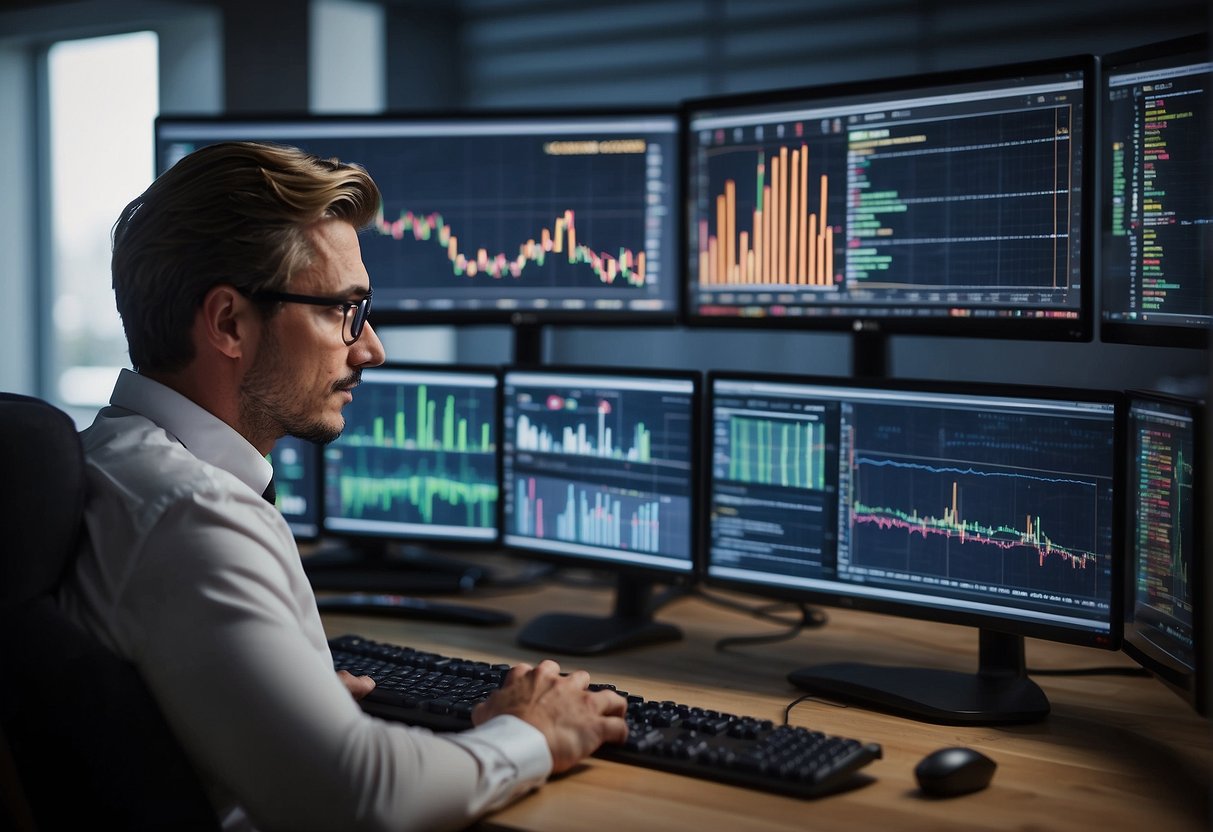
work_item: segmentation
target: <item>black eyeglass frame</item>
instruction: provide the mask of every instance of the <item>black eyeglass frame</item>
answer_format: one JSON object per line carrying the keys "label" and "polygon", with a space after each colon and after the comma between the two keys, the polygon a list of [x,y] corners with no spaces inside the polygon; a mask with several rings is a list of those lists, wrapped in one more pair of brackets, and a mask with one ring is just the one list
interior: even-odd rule
{"label": "black eyeglass frame", "polygon": [[[313,296],[270,290],[262,290],[251,292],[240,290],[243,294],[256,301],[266,301],[298,303],[321,306],[341,306],[343,311],[342,339],[348,347],[357,342],[360,337],[369,316],[373,289],[369,289],[359,301],[350,301],[338,298]],[[349,331],[348,338],[345,333],[348,324]],[[352,320],[350,314],[351,310],[355,311]]]}

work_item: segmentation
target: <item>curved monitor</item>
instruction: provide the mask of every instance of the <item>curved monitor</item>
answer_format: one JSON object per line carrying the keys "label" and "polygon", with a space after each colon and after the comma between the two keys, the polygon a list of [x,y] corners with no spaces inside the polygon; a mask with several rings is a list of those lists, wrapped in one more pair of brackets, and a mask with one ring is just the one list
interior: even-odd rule
{"label": "curved monitor", "polygon": [[676,371],[546,367],[537,369],[506,368],[503,378],[502,457],[503,538],[505,545],[564,565],[611,571],[620,578],[615,613],[607,618],[555,615],[535,619],[519,636],[526,646],[566,653],[587,654],[680,637],[675,627],[652,621],[648,603],[649,581],[679,581],[693,575],[695,561],[698,374]]}
{"label": "curved monitor", "polygon": [[677,318],[680,247],[678,241],[679,122],[675,111],[634,110],[625,112],[489,112],[477,114],[404,114],[373,116],[159,117],[154,128],[159,171],[201,145],[237,138],[292,144],[319,155],[360,163],[367,168],[383,192],[383,211],[361,239],[363,257],[375,286],[376,323],[617,323],[623,321],[669,322]]}
{"label": "curved monitor", "polygon": [[1126,514],[1130,585],[1123,650],[1164,682],[1200,712],[1208,712],[1207,691],[1202,689],[1208,645],[1203,644],[1205,608],[1201,602],[1205,566],[1204,521],[1201,510],[1203,480],[1200,461],[1204,452],[1203,407],[1197,402],[1156,393],[1133,391],[1128,397]]}
{"label": "curved monitor", "polygon": [[981,632],[980,669],[973,675],[928,669],[830,665],[796,671],[791,680],[809,690],[924,719],[960,723],[1032,721],[1048,712],[1047,698],[1024,673],[1024,635],[1111,649],[1121,644],[1118,394],[1009,387],[882,382],[878,387],[845,380],[714,374],[709,377],[711,470],[709,479],[706,582],[793,601],[808,601],[977,627]]}
{"label": "curved monitor", "polygon": [[1169,41],[1103,57],[1102,184],[1101,340],[1161,346],[1208,347],[1213,311],[1213,145],[1213,64],[1206,35]]}
{"label": "curved monitor", "polygon": [[1095,60],[1087,55],[1034,63],[684,102],[689,271],[685,307],[690,323],[776,325],[871,332],[1085,340],[1092,336],[1093,131]]}

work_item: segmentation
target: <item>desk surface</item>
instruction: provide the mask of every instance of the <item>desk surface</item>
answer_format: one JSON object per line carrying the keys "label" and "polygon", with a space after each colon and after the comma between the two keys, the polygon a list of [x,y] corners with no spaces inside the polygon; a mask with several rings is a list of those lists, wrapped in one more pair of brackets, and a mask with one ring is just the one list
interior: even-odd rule
{"label": "desk surface", "polygon": [[[872,782],[844,793],[808,802],[595,759],[481,822],[479,829],[600,830],[604,828],[681,830],[904,829],[1209,830],[1211,727],[1152,677],[1102,676],[1036,676],[1053,707],[1044,723],[1006,727],[945,727],[809,699],[792,709],[790,723],[882,744],[885,756],[865,769]],[[657,617],[682,628],[682,641],[597,657],[555,657],[565,669],[584,668],[595,678],[651,699],[664,699],[781,721],[785,706],[800,695],[784,678],[791,669],[836,660],[919,665],[971,671],[976,668],[977,634],[973,629],[842,610],[828,610],[829,623],[786,642],[715,650],[720,637],[779,632],[779,626],[693,595],[670,603]],[[397,619],[327,614],[324,623],[330,636],[351,633],[471,659],[516,662],[543,659],[515,642],[518,626],[482,628]],[[912,768],[928,752],[947,745],[972,745],[999,764],[991,786],[980,793],[944,800],[928,799],[917,791]],[[511,611],[522,624],[542,610],[607,614],[613,595],[605,590],[555,584],[507,593],[473,595],[459,601]],[[1028,639],[1026,651],[1029,668],[1134,667],[1124,655]],[[753,605],[757,599],[712,593]]]}

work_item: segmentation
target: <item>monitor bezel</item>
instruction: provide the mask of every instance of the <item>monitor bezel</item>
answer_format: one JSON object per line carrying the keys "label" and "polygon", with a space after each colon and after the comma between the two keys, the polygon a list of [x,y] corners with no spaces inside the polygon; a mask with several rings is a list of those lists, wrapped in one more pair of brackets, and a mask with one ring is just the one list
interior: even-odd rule
{"label": "monitor bezel", "polygon": [[1098,389],[1075,389],[1030,385],[968,382],[959,383],[914,379],[872,380],[862,378],[731,371],[710,371],[704,383],[704,445],[700,452],[703,459],[711,460],[714,414],[717,380],[799,385],[820,385],[829,387],[1002,397],[1024,397],[1058,401],[1074,401],[1113,405],[1112,448],[1111,550],[1110,597],[1107,633],[1020,619],[1008,619],[989,614],[866,597],[828,589],[780,586],[721,577],[711,573],[712,468],[708,467],[703,476],[701,524],[701,574],[704,585],[784,601],[815,604],[933,622],[961,625],[1017,636],[1031,637],[1110,650],[1120,649],[1123,634],[1124,584],[1123,501],[1116,496],[1124,491],[1124,399],[1121,391]]}
{"label": "monitor bezel", "polygon": [[[327,463],[321,451],[321,535],[326,539],[337,540],[355,544],[359,542],[414,544],[434,549],[445,549],[453,551],[467,551],[499,548],[502,540],[501,513],[501,470],[502,453],[499,435],[495,463],[495,474],[498,486],[498,500],[494,511],[495,525],[494,534],[490,537],[454,537],[443,535],[410,534],[396,531],[377,532],[368,530],[335,529],[328,526],[330,515],[327,509],[327,488],[328,482]],[[493,376],[496,381],[493,404],[494,426],[500,431],[502,377],[500,365],[478,364],[447,364],[404,362],[385,362],[384,364],[366,368],[363,374],[381,371],[396,371],[430,373],[441,375],[478,375]],[[352,393],[356,400],[360,393],[356,388]]]}
{"label": "monitor bezel", "polygon": [[[566,568],[576,568],[673,585],[692,585],[699,579],[702,508],[700,483],[702,467],[703,376],[701,372],[682,369],[628,367],[624,368],[601,365],[545,365],[507,365],[502,368],[499,423],[503,434],[500,458],[502,494],[499,504],[499,527],[501,531],[501,545],[506,552]],[[691,513],[689,528],[688,566],[685,570],[633,563],[607,557],[601,558],[529,547],[524,544],[508,541],[506,531],[505,462],[506,452],[504,440],[507,378],[514,372],[535,375],[563,375],[608,378],[666,379],[691,382],[690,460],[688,501]]]}
{"label": "monitor bezel", "polygon": [[[1099,85],[1100,112],[1098,130],[1101,139],[1108,130],[1111,111],[1107,105],[1111,74],[1134,69],[1147,69],[1165,64],[1173,66],[1186,56],[1203,54],[1205,61],[1213,60],[1213,42],[1208,33],[1200,33],[1105,54],[1100,59],[1101,69]],[[1171,324],[1141,324],[1107,319],[1109,294],[1107,285],[1111,279],[1101,255],[1099,280],[1100,300],[1098,311],[1101,342],[1145,346],[1209,349],[1211,340],[1210,326],[1183,326]],[[1099,218],[1099,247],[1102,255],[1105,240],[1111,233],[1112,213],[1105,202],[1111,193],[1111,159],[1101,157],[1099,163],[1100,196],[1097,211]]]}
{"label": "monitor bezel", "polygon": [[[792,330],[854,333],[868,335],[924,335],[1083,342],[1094,340],[1094,308],[1095,250],[1098,246],[1095,218],[1097,167],[1098,59],[1093,54],[1074,54],[1055,58],[847,82],[687,99],[681,103],[682,131],[685,145],[682,151],[683,237],[683,320],[690,327],[774,327]],[[894,314],[903,304],[889,303],[888,313],[876,316],[848,314],[844,311],[814,316],[779,316],[706,315],[695,312],[693,277],[690,265],[694,208],[691,191],[695,136],[690,123],[701,112],[731,108],[776,107],[804,102],[888,93],[892,95],[927,88],[999,81],[1011,82],[1027,76],[1082,71],[1083,133],[1080,146],[1084,162],[1079,206],[1081,235],[1079,304],[1076,319],[1054,318],[943,316],[918,317]]]}
{"label": "monitor bezel", "polygon": [[[153,123],[153,146],[156,153],[156,175],[162,174],[160,154],[162,128],[196,124],[201,126],[363,123],[370,125],[384,125],[399,122],[469,123],[482,124],[516,121],[581,120],[667,117],[672,121],[671,143],[675,154],[668,177],[672,192],[668,201],[672,225],[670,273],[666,278],[669,308],[652,311],[629,309],[514,309],[492,308],[481,309],[437,308],[406,309],[375,307],[371,320],[378,325],[506,325],[528,327],[556,324],[583,326],[672,325],[681,321],[684,277],[682,211],[682,122],[677,104],[667,106],[639,105],[632,107],[549,107],[461,109],[400,109],[371,114],[363,113],[252,112],[244,113],[158,115]],[[290,144],[284,139],[269,139],[271,143]]]}
{"label": "monitor bezel", "polygon": [[1193,492],[1196,497],[1193,516],[1193,558],[1189,583],[1193,589],[1193,607],[1194,667],[1190,670],[1178,666],[1160,654],[1138,628],[1135,623],[1137,559],[1131,533],[1135,528],[1134,488],[1126,479],[1124,503],[1125,533],[1125,590],[1123,652],[1156,677],[1202,715],[1209,715],[1208,665],[1211,659],[1205,636],[1206,614],[1203,604],[1207,565],[1204,558],[1208,525],[1201,502],[1206,480],[1203,462],[1207,449],[1205,431],[1208,425],[1203,402],[1198,399],[1154,390],[1130,389],[1125,395],[1126,429],[1124,448],[1126,476],[1131,472],[1133,440],[1129,433],[1131,410],[1138,402],[1153,403],[1187,409],[1193,418]]}

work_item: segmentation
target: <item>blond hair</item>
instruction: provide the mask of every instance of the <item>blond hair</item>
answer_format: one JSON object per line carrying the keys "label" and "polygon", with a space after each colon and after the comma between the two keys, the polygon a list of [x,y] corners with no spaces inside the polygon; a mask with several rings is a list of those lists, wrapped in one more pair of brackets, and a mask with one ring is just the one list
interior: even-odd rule
{"label": "blond hair", "polygon": [[[308,267],[314,255],[307,233],[309,226],[324,219],[343,219],[359,230],[370,223],[380,208],[380,192],[368,173],[358,165],[313,156],[291,147],[251,142],[228,142],[202,148],[188,155],[154,181],[148,189],[125,207],[114,226],[111,269],[118,310],[124,324],[132,366],[138,370],[177,371],[195,357],[190,332],[198,306],[212,286],[227,283],[246,293],[287,287],[293,274]],[[270,315],[276,307],[265,306],[262,314]]]}

